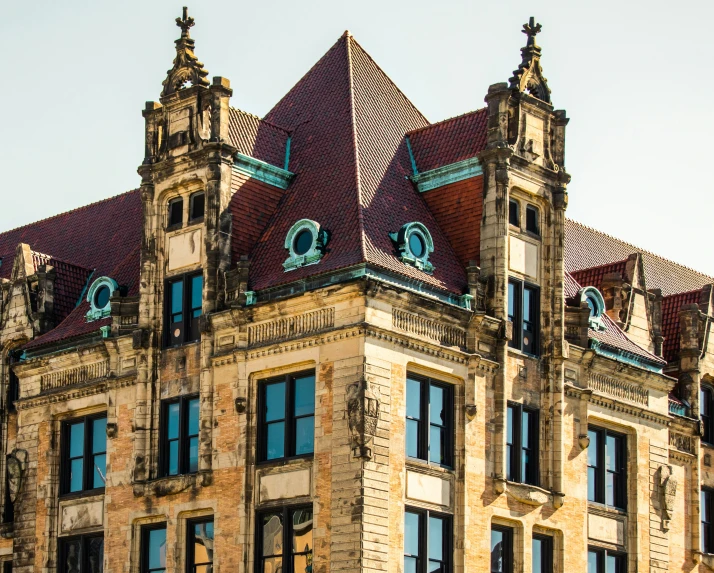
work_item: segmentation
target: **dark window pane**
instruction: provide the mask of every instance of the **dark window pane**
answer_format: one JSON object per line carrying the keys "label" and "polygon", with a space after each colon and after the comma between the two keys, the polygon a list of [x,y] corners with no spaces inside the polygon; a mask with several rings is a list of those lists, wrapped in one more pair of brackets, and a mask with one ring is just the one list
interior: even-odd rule
{"label": "dark window pane", "polygon": [[110,296],[110,291],[109,287],[105,285],[100,287],[96,292],[94,296],[94,304],[95,308],[100,309],[104,309],[108,305]]}
{"label": "dark window pane", "polygon": [[430,426],[429,460],[435,463],[442,464],[446,464],[445,455],[445,433],[442,427]]}
{"label": "dark window pane", "polygon": [[598,463],[598,449],[599,447],[598,432],[591,430],[588,431],[589,444],[587,453],[588,457],[588,465],[595,467],[597,467]]}
{"label": "dark window pane", "polygon": [[94,455],[93,462],[93,479],[92,488],[100,488],[105,487],[106,473],[106,455],[104,454]]}
{"label": "dark window pane", "polygon": [[505,573],[504,562],[504,533],[497,530],[491,530],[491,573]]}
{"label": "dark window pane", "polygon": [[267,425],[267,454],[266,456],[267,460],[281,458],[285,456],[285,449],[284,445],[285,435],[285,422],[275,422]]}
{"label": "dark window pane", "polygon": [[597,501],[596,496],[597,496],[596,491],[596,468],[588,467],[588,501]]}
{"label": "dark window pane", "polygon": [[598,554],[593,551],[588,551],[588,573],[598,573]]}
{"label": "dark window pane", "polygon": [[533,233],[537,234],[539,233],[538,216],[538,212],[536,208],[528,206],[526,210],[526,230]]}
{"label": "dark window pane", "polygon": [[309,416],[296,420],[295,441],[295,455],[299,455],[314,452],[314,416]]}
{"label": "dark window pane", "polygon": [[173,323],[181,321],[183,316],[183,281],[179,280],[170,283],[170,304],[171,322]]}
{"label": "dark window pane", "polygon": [[444,541],[444,523],[441,518],[430,516],[429,519],[429,542],[428,557],[433,560],[440,561],[444,561],[445,557],[443,549]]}
{"label": "dark window pane", "polygon": [[313,242],[313,235],[311,231],[307,229],[303,229],[298,233],[293,242],[293,249],[296,255],[303,255],[307,253],[312,246]]}
{"label": "dark window pane", "polygon": [[92,421],[93,426],[92,429],[92,453],[102,453],[106,451],[106,426],[107,422],[106,418],[100,418]]}
{"label": "dark window pane", "polygon": [[180,406],[179,402],[168,404],[167,411],[167,436],[169,440],[178,439],[179,435],[179,426]]}
{"label": "dark window pane", "polygon": [[63,559],[64,570],[68,573],[79,573],[81,565],[81,543],[80,539],[68,540],[62,540],[63,550]]}
{"label": "dark window pane", "polygon": [[404,550],[405,555],[418,556],[420,555],[419,546],[419,514],[406,511],[405,516]]}
{"label": "dark window pane", "polygon": [[179,445],[178,440],[169,442],[168,463],[168,475],[178,475],[179,471]]}
{"label": "dark window pane", "polygon": [[203,278],[203,274],[191,277],[191,301],[192,317],[195,318],[202,314]]}
{"label": "dark window pane", "polygon": [[609,435],[606,438],[606,466],[608,470],[613,471],[617,471],[617,438],[613,436]]}
{"label": "dark window pane", "polygon": [[84,452],[84,421],[79,423],[75,423],[70,426],[70,443],[69,454],[71,458],[83,456]]}
{"label": "dark window pane", "polygon": [[515,201],[509,201],[509,224],[516,226],[519,226],[519,204]]}
{"label": "dark window pane", "polygon": [[192,436],[194,435],[198,435],[199,431],[199,399],[195,398],[188,401],[188,407],[187,405],[188,415],[188,435]]}
{"label": "dark window pane", "polygon": [[406,415],[411,418],[417,419],[417,420],[421,418],[421,382],[415,380],[407,379],[407,388],[406,390],[407,394]]}
{"label": "dark window pane", "polygon": [[265,421],[270,422],[276,420],[281,420],[285,418],[285,382],[266,384],[265,389],[265,398],[266,406]]}
{"label": "dark window pane", "polygon": [[180,199],[169,202],[169,226],[177,225],[182,223],[183,217],[183,199]]}
{"label": "dark window pane", "polygon": [[315,379],[313,375],[295,379],[294,383],[295,393],[294,415],[299,416],[313,414],[315,409]]}
{"label": "dark window pane", "polygon": [[188,472],[193,473],[198,471],[198,438],[194,437],[189,439],[188,464]]}
{"label": "dark window pane", "polygon": [[514,283],[508,282],[508,318],[511,322],[515,322],[516,306],[516,287]]}
{"label": "dark window pane", "polygon": [[283,532],[282,517],[280,513],[263,515],[262,522],[262,554],[265,558],[283,554]]}
{"label": "dark window pane", "polygon": [[148,532],[148,561],[149,569],[161,569],[166,567],[166,530],[162,528],[163,529],[153,529]]}
{"label": "dark window pane", "polygon": [[430,424],[445,425],[445,414],[444,410],[445,402],[444,398],[445,390],[439,386],[430,385]]}
{"label": "dark window pane", "polygon": [[202,193],[197,193],[191,196],[191,208],[190,219],[196,219],[200,218],[204,216],[205,206],[205,195]]}
{"label": "dark window pane", "polygon": [[79,458],[70,461],[70,492],[77,492],[83,490],[83,471],[84,467],[83,458]]}
{"label": "dark window pane", "polygon": [[419,424],[416,420],[406,419],[406,451],[407,456],[416,458],[418,455],[418,440]]}
{"label": "dark window pane", "polygon": [[87,553],[87,562],[89,573],[102,573],[103,569],[103,557],[104,541],[103,537],[93,537],[85,540],[85,546]]}
{"label": "dark window pane", "polygon": [[415,258],[421,258],[424,254],[426,249],[424,241],[420,234],[416,232],[412,232],[409,236],[409,249]]}

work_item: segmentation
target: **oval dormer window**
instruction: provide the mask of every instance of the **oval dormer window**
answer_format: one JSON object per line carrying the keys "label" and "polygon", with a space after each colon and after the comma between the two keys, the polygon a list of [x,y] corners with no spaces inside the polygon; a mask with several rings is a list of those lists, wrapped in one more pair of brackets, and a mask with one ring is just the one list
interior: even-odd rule
{"label": "oval dormer window", "polygon": [[284,246],[288,251],[289,255],[283,264],[285,271],[289,271],[300,267],[318,263],[324,255],[326,245],[329,239],[329,234],[319,223],[307,219],[303,219],[296,222],[290,229],[287,234]]}
{"label": "oval dormer window", "polygon": [[580,301],[586,303],[589,309],[589,327],[595,330],[605,330],[605,326],[602,317],[606,309],[604,299],[598,289],[591,286],[583,288],[580,292]]}
{"label": "oval dormer window", "polygon": [[87,300],[90,305],[90,309],[86,315],[88,322],[109,316],[111,308],[110,301],[111,297],[118,287],[118,283],[109,277],[100,277],[92,283],[87,294]]}
{"label": "oval dormer window", "polygon": [[405,225],[396,233],[389,233],[399,253],[401,261],[429,273],[433,271],[433,265],[429,260],[430,254],[434,252],[434,246],[432,237],[427,228],[422,223],[416,222],[412,222]]}

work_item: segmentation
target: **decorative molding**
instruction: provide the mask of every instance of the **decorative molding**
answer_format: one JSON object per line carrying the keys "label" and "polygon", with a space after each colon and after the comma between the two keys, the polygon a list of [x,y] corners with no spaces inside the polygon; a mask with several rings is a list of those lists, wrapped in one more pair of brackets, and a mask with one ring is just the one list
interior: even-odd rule
{"label": "decorative molding", "polygon": [[198,60],[194,53],[195,41],[190,38],[189,30],[194,24],[194,19],[188,16],[187,8],[183,7],[182,18],[176,18],[176,23],[182,30],[180,39],[176,41],[176,55],[172,69],[167,72],[167,76],[163,82],[163,88],[161,96],[165,97],[173,94],[188,86],[202,86],[206,87],[210,84],[206,78],[209,73]]}
{"label": "decorative molding", "polygon": [[361,380],[347,387],[347,417],[351,436],[353,457],[368,460],[372,459],[372,450],[369,446],[376,434],[376,430],[380,415],[380,395],[378,387],[371,388],[365,376]]}
{"label": "decorative molding", "polygon": [[[598,394],[593,394],[588,401],[594,405],[627,415],[646,420],[659,424],[665,427],[669,427],[672,421],[668,416],[640,407],[632,405],[624,404],[616,399]],[[579,399],[583,392],[589,391],[566,383],[565,388],[566,396]]]}
{"label": "decorative molding", "polygon": [[463,348],[466,346],[466,332],[462,329],[444,324],[436,320],[424,318],[417,314],[405,311],[397,308],[393,308],[392,315],[392,323],[394,327],[403,331],[419,336],[424,337],[446,346],[452,346]]}
{"label": "decorative molding", "polygon": [[308,334],[315,333],[334,326],[335,308],[330,307],[298,315],[248,326],[248,346],[254,346],[289,339]]}
{"label": "decorative molding", "polygon": [[648,406],[649,393],[646,389],[612,378],[596,373],[590,373],[588,381],[588,387],[596,391],[621,399],[646,406]]}
{"label": "decorative molding", "polygon": [[[305,266],[319,263],[325,252],[326,246],[329,241],[330,233],[317,222],[309,219],[300,219],[289,230],[286,236],[284,244],[284,248],[288,250],[289,256],[283,263],[285,272]],[[304,231],[311,235],[311,243],[309,249],[305,252],[301,254],[296,252],[295,245],[296,237]]]}
{"label": "decorative molding", "polygon": [[62,370],[41,375],[40,380],[40,386],[41,392],[53,390],[65,386],[77,384],[92,380],[103,378],[107,376],[109,368],[109,363],[106,359],[105,361],[80,366],[66,370]]}
{"label": "decorative molding", "polygon": [[695,450],[694,439],[690,436],[669,430],[669,446],[675,448],[680,451],[695,455]]}
{"label": "decorative molding", "polygon": [[234,169],[238,172],[262,182],[281,189],[287,189],[295,174],[291,172],[246,155],[236,152],[235,157]]}
{"label": "decorative molding", "polygon": [[503,493],[517,501],[530,505],[539,507],[547,503],[551,497],[548,491],[536,486],[512,482],[501,479],[495,479],[494,484],[495,492],[499,495]]}
{"label": "decorative molding", "polygon": [[477,157],[473,157],[465,160],[413,175],[411,179],[416,185],[419,192],[423,193],[443,186],[465,180],[482,174],[482,167]]}

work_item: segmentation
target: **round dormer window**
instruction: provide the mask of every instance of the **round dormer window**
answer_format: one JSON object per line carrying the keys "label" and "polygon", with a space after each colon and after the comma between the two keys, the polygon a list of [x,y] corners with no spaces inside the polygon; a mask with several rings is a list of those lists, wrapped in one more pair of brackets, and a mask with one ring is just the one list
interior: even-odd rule
{"label": "round dormer window", "polygon": [[414,257],[419,258],[423,257],[426,248],[424,239],[422,235],[418,231],[414,231],[410,234],[409,241],[409,247]]}
{"label": "round dormer window", "polygon": [[583,288],[580,292],[580,301],[586,303],[589,309],[589,327],[595,330],[605,330],[605,326],[602,317],[606,309],[604,299],[602,295],[598,289],[591,286]]}
{"label": "round dormer window", "polygon": [[434,250],[434,244],[431,235],[426,227],[422,223],[416,222],[412,222],[405,225],[396,233],[390,233],[390,236],[394,242],[399,253],[401,261],[429,273],[433,271],[433,264],[428,260],[430,255]]}
{"label": "round dormer window", "polygon": [[293,250],[296,254],[301,256],[304,255],[311,249],[314,238],[313,234],[310,229],[304,228],[298,232],[293,242]]}
{"label": "round dormer window", "polygon": [[90,305],[90,309],[86,315],[88,321],[95,320],[109,316],[111,308],[110,301],[111,297],[118,287],[118,283],[109,277],[100,277],[92,283],[87,294],[87,300]]}
{"label": "round dormer window", "polygon": [[296,222],[290,229],[287,234],[285,241],[284,246],[288,251],[289,255],[283,264],[285,271],[289,271],[304,266],[318,263],[324,254],[326,245],[329,239],[329,233],[324,229],[315,221],[303,219]]}

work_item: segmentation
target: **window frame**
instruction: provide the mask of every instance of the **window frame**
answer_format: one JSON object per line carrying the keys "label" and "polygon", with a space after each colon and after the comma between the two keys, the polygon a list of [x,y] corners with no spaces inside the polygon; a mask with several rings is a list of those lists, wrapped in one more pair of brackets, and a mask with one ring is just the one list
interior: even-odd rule
{"label": "window frame", "polygon": [[[317,377],[316,370],[311,369],[258,380],[258,415],[257,419],[258,425],[257,437],[258,441],[257,451],[259,464],[268,464],[283,460],[310,458],[314,457],[315,441],[315,413],[317,402],[315,395],[315,406],[311,415],[313,420],[313,451],[299,454],[294,453],[296,449],[294,427],[296,420],[309,417],[310,415],[294,416],[295,402],[295,380],[309,375],[313,377],[316,392]],[[267,386],[281,381],[285,382],[285,411],[283,420],[284,426],[284,456],[267,459],[268,440],[267,431],[269,424],[266,419],[266,390]]]}
{"label": "window frame", "polygon": [[[540,286],[514,277],[509,277],[508,281],[507,302],[507,319],[513,323],[512,338],[508,341],[508,346],[530,356],[540,357],[540,335],[541,331],[540,316]],[[532,325],[533,340],[530,346],[533,352],[523,349],[523,335],[526,323]],[[523,312],[526,292],[533,293],[534,299],[530,302],[531,316],[529,320],[524,319]]]}
{"label": "window frame", "polygon": [[[627,487],[628,479],[627,472],[628,444],[627,435],[607,428],[589,425],[588,430],[588,436],[590,440],[588,451],[594,446],[591,434],[595,436],[597,451],[596,466],[591,465],[589,455],[587,460],[588,476],[588,487],[587,498],[589,503],[595,503],[627,512]],[[607,447],[607,437],[612,437],[620,442],[619,455],[616,454],[619,471],[612,472],[606,467]],[[614,498],[612,504],[607,503],[607,497],[606,486],[608,473],[615,473],[619,478],[614,490]],[[595,479],[594,490],[594,499],[590,499],[590,468],[594,468]]]}
{"label": "window frame", "polygon": [[[509,208],[508,217],[509,225],[520,229],[520,202],[513,198],[509,198]],[[515,214],[516,222],[514,223],[511,219],[512,214],[511,209],[512,206],[515,206]]]}
{"label": "window frame", "polygon": [[444,513],[407,505],[404,510],[404,522],[406,522],[406,514],[410,513],[418,516],[418,533],[419,541],[418,545],[420,553],[415,556],[406,554],[406,539],[403,551],[403,557],[415,557],[417,561],[417,573],[428,573],[430,561],[429,554],[429,518],[433,517],[441,519],[444,525],[442,530],[446,534],[442,542],[442,551],[444,558],[441,573],[450,573],[453,569],[453,555],[454,543],[453,516],[449,514]]}
{"label": "window frame", "polygon": [[[533,532],[532,541],[533,545],[538,540],[541,544],[541,554],[540,573],[553,573],[554,569],[554,537],[551,535]],[[532,571],[536,571],[534,564],[532,566]],[[535,554],[532,550],[532,556]]]}
{"label": "window frame", "polygon": [[195,556],[195,535],[194,526],[207,523],[214,523],[214,542],[215,540],[215,528],[214,515],[201,517],[193,518],[186,520],[186,538],[187,542],[186,559],[186,564],[185,569],[186,573],[196,573],[196,567],[201,567],[209,565],[213,568],[213,555],[211,563],[203,563],[197,565],[193,563]]}
{"label": "window frame", "polygon": [[[455,448],[455,390],[453,385],[434,378],[407,372],[405,388],[408,388],[408,381],[412,380],[420,383],[420,418],[416,419],[405,413],[405,425],[410,420],[417,421],[419,430],[417,436],[417,456],[413,457],[405,453],[407,460],[416,460],[433,465],[450,469],[454,468]],[[449,415],[444,427],[445,440],[444,444],[445,458],[444,464],[430,460],[431,446],[431,429],[432,425],[430,415],[431,404],[430,395],[431,385],[444,390],[444,411]],[[408,446],[405,433],[405,448]]]}
{"label": "window frame", "polygon": [[168,556],[168,545],[167,522],[160,522],[156,523],[141,525],[140,530],[140,573],[150,573],[154,571],[166,571],[167,567],[160,569],[149,569],[149,556],[150,546],[149,542],[150,532],[156,530],[164,530],[166,537],[166,556]]}
{"label": "window frame", "polygon": [[15,401],[19,399],[20,395],[20,389],[19,378],[11,366],[20,362],[21,349],[14,349],[7,352],[6,357],[6,366],[8,373],[6,399],[7,409],[10,413],[16,411]]}
{"label": "window frame", "polygon": [[616,569],[621,569],[615,573],[626,573],[628,568],[627,557],[627,553],[619,551],[612,551],[602,547],[592,546],[588,546],[588,560],[586,564],[589,573],[589,555],[592,553],[597,555],[597,571],[594,573],[606,573],[606,560],[607,556],[613,556],[619,561],[616,565]]}
{"label": "window frame", "polygon": [[[199,326],[200,318],[203,314],[202,306],[205,283],[202,269],[196,271],[169,277],[164,281],[164,348],[174,348],[200,341],[201,335]],[[182,321],[173,323],[171,309],[172,297],[171,284],[182,283],[182,298],[181,311]],[[201,276],[201,314],[194,317],[193,313],[199,307],[192,307],[193,279]],[[181,324],[183,336],[176,344],[172,343],[172,325]]]}
{"label": "window frame", "polygon": [[292,515],[296,511],[309,509],[312,513],[313,517],[313,545],[309,552],[314,559],[315,541],[316,539],[314,525],[314,504],[291,504],[268,508],[264,508],[255,512],[255,536],[254,569],[254,573],[262,573],[263,549],[263,528],[261,524],[262,517],[269,514],[282,513],[283,545],[283,552],[281,556],[283,564],[282,569],[282,573],[295,573],[293,570],[293,556],[306,553],[302,551],[295,553],[292,550],[292,542],[293,524]]}
{"label": "window frame", "polygon": [[[714,490],[702,486],[700,494],[700,522],[701,548],[702,552],[708,554],[714,554]],[[709,521],[705,521],[705,514],[709,514]],[[708,536],[705,531],[706,527],[708,530]],[[706,506],[709,511],[704,511]]]}
{"label": "window frame", "polygon": [[[200,397],[199,393],[195,393],[166,399],[161,401],[159,455],[160,477],[170,477],[182,475],[191,475],[197,473],[201,455],[197,451],[197,468],[195,472],[189,471],[190,463],[190,440],[194,435],[188,433],[189,417],[188,413],[189,403],[198,399],[198,432],[195,436],[198,442],[197,447],[200,451]],[[178,474],[169,474],[170,451],[168,433],[168,411],[170,406],[179,403],[179,410],[178,465]]]}
{"label": "window frame", "polygon": [[[66,573],[65,564],[66,566],[66,548],[67,544],[78,540],[80,541],[80,562],[79,570],[83,572],[89,572],[88,561],[88,555],[85,549],[88,540],[102,538],[102,555],[104,558],[104,536],[103,532],[92,533],[60,537],[57,540],[57,573]],[[103,571],[103,562],[102,569]]]}
{"label": "window frame", "polygon": [[[198,223],[203,221],[205,217],[206,199],[206,195],[204,191],[196,191],[189,196],[189,216],[188,220],[189,224],[193,224]],[[199,196],[203,198],[203,213],[199,216],[194,216],[194,203],[195,199]]]}
{"label": "window frame", "polygon": [[[532,235],[539,237],[541,236],[540,227],[540,209],[536,206],[529,203],[526,207],[526,217],[525,228],[526,232]],[[534,218],[533,220],[535,227],[535,229],[529,227],[529,214],[533,213]]]}
{"label": "window frame", "polygon": [[[92,495],[105,491],[106,483],[101,487],[87,487],[88,483],[93,483],[94,466],[93,461],[95,455],[105,455],[105,475],[107,458],[106,441],[106,431],[104,435],[105,451],[92,453],[93,431],[93,422],[100,419],[107,420],[107,412],[99,413],[62,420],[60,430],[60,497]],[[82,489],[74,492],[69,490],[71,481],[71,459],[75,459],[69,457],[70,427],[80,422],[84,424],[84,439],[82,459],[83,463]]]}
{"label": "window frame", "polygon": [[[532,485],[538,487],[540,483],[540,434],[540,419],[538,409],[530,407],[520,403],[508,401],[507,406],[507,416],[506,437],[507,449],[510,445],[510,456],[507,450],[507,459],[510,465],[510,472],[507,471],[506,479],[511,482]],[[529,450],[534,451],[534,462],[530,468],[527,476],[523,475],[524,469],[522,465],[522,453],[524,449],[522,436],[524,414],[529,414],[529,436],[531,443]],[[508,443],[508,423],[511,419],[513,423],[512,434],[514,442]],[[508,410],[513,411],[513,416],[508,416]],[[512,479],[516,476],[520,479]]]}
{"label": "window frame", "polygon": [[[702,423],[702,434],[701,441],[707,444],[714,445],[714,389],[710,386],[703,383],[700,387],[700,419]],[[706,413],[704,406],[705,402],[707,404]],[[705,394],[709,396],[705,400]]]}
{"label": "window frame", "polygon": [[[183,196],[177,196],[179,197],[174,197],[168,200],[167,205],[167,217],[166,228],[170,230],[178,229],[183,227],[184,217],[184,200]],[[180,221],[176,222],[172,222],[173,206],[179,204],[180,204]]]}
{"label": "window frame", "polygon": [[[490,530],[490,544],[491,548],[489,552],[489,570],[491,573],[514,573],[514,542],[515,532],[513,527],[492,523]],[[504,533],[502,551],[503,558],[502,572],[494,571],[493,566],[493,531]]]}

